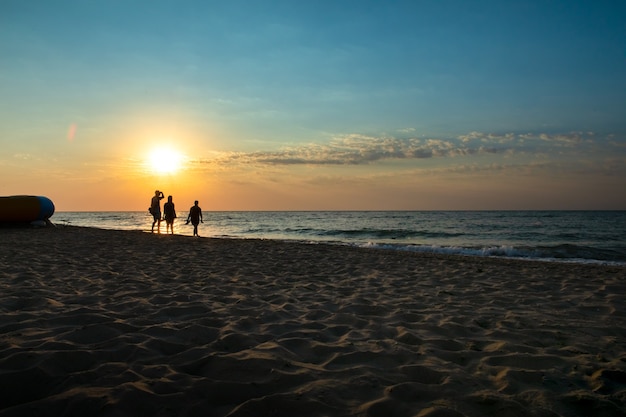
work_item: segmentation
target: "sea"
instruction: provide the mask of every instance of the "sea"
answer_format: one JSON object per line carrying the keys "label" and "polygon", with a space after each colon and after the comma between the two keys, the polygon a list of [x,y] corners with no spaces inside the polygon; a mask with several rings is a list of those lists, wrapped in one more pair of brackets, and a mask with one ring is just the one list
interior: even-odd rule
{"label": "sea", "polygon": [[[488,257],[517,258],[558,262],[593,263],[626,265],[626,211],[280,211],[203,211],[204,223],[199,224],[199,234],[203,237],[238,239],[267,239],[315,244],[323,243],[389,250]],[[54,224],[102,228],[107,229],[151,231],[152,216],[147,212],[58,212],[50,219]],[[175,220],[174,233],[192,236],[192,225],[185,225],[185,216]],[[161,233],[165,234],[165,221],[161,225]]]}

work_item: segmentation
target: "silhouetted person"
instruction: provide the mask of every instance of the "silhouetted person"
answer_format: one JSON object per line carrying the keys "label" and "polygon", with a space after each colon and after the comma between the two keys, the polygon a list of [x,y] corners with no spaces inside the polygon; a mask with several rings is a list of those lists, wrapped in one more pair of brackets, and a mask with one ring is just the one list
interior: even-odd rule
{"label": "silhouetted person", "polygon": [[190,209],[186,224],[192,223],[194,227],[193,236],[199,236],[198,231],[198,225],[201,221],[203,223],[202,213],[201,209],[198,205],[197,199],[194,204]]}
{"label": "silhouetted person", "polygon": [[166,234],[170,229],[172,235],[173,233],[174,220],[176,217],[175,206],[172,200],[172,196],[168,196],[168,201],[164,204],[163,208],[164,214],[164,218],[166,222]]}
{"label": "silhouetted person", "polygon": [[151,201],[150,212],[153,216],[153,220],[151,232],[154,233],[154,227],[158,222],[158,233],[160,233],[161,213],[160,204],[160,200],[164,198],[163,192],[156,190],[154,195]]}

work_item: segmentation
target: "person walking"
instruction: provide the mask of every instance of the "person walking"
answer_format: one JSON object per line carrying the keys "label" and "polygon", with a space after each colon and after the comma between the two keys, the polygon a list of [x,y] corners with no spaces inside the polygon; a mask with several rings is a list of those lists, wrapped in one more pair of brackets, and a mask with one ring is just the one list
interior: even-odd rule
{"label": "person walking", "polygon": [[153,220],[151,232],[154,233],[154,227],[158,222],[157,230],[160,235],[161,212],[160,205],[160,200],[164,198],[163,192],[156,190],[154,196],[152,197],[150,209],[149,210],[153,217]]}
{"label": "person walking", "polygon": [[194,227],[193,236],[199,236],[198,231],[198,225],[201,221],[203,224],[202,211],[198,204],[199,202],[196,200],[191,208],[190,208],[188,217],[186,223],[187,225],[190,221]]}
{"label": "person walking", "polygon": [[164,218],[166,222],[166,234],[168,233],[168,229],[173,235],[174,220],[177,216],[176,217],[175,207],[172,196],[168,196],[168,201],[164,204],[163,208],[164,212]]}

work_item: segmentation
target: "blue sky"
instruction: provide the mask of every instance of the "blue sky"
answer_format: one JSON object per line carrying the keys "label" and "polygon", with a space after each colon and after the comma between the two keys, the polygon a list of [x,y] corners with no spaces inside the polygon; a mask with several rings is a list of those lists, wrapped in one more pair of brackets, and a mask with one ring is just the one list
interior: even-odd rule
{"label": "blue sky", "polygon": [[[143,186],[149,199],[154,187],[164,186],[189,199],[192,192],[178,183],[192,185],[218,209],[351,209],[626,208],[626,198],[619,195],[626,182],[626,3],[621,1],[227,1],[1,1],[0,8],[0,143],[6,151],[0,157],[0,194],[48,193],[66,209],[122,208],[92,191],[97,186],[121,196],[132,208],[144,202],[135,197]],[[176,179],[134,172],[145,153],[165,140],[185,153],[187,162]],[[10,177],[24,171],[16,181]]]}

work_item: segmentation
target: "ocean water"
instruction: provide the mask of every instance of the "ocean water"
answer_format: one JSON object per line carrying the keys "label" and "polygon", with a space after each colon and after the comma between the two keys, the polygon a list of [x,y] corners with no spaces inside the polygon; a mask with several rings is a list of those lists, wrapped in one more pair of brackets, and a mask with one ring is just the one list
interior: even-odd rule
{"label": "ocean water", "polygon": [[[626,211],[381,211],[263,212],[216,212],[204,211],[204,224],[199,225],[199,234],[204,237],[273,239],[316,243],[320,242],[395,250],[497,257],[540,259],[547,261],[626,264]],[[152,216],[147,212],[57,212],[51,219],[54,224],[94,227],[112,229],[150,231]],[[185,225],[185,217],[175,220],[175,234],[192,235],[192,225]],[[161,233],[165,233],[165,222],[161,222]]]}

